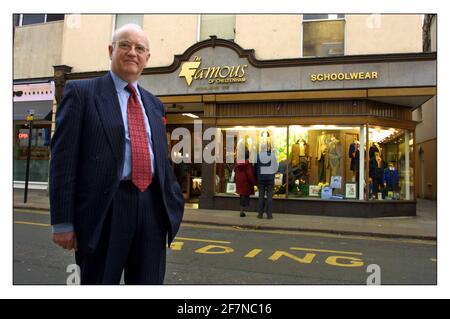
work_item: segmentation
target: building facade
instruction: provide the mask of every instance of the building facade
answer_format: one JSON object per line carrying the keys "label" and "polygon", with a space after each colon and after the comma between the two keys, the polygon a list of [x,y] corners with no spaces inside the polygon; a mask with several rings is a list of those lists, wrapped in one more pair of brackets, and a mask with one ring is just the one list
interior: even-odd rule
{"label": "building facade", "polygon": [[[272,144],[279,164],[276,174],[274,197],[274,212],[366,217],[396,215],[414,215],[417,190],[417,133],[412,111],[432,100],[436,93],[436,53],[422,51],[422,15],[379,15],[307,14],[296,15],[66,15],[63,21],[49,27],[62,29],[59,60],[45,55],[52,67],[33,70],[25,67],[26,49],[20,39],[26,38],[27,26],[15,29],[15,82],[19,85],[40,77],[54,82],[55,101],[59,101],[65,81],[89,78],[105,74],[109,68],[107,48],[114,30],[120,25],[130,22],[140,24],[150,37],[150,51],[152,55],[140,81],[141,85],[159,97],[166,106],[168,140],[176,173],[188,201],[198,202],[201,208],[237,209],[239,204],[233,188],[232,172],[235,158],[247,146],[254,161],[262,145]],[[189,133],[190,141],[178,143],[180,128]],[[378,157],[386,164],[375,173],[374,164]],[[212,161],[204,161],[204,153],[214,154]],[[388,162],[396,173],[389,173]],[[250,203],[255,209],[256,197]]]}
{"label": "building facade", "polygon": [[[416,143],[417,145],[415,155],[417,180],[416,191],[416,196],[428,199],[437,199],[437,98],[436,96],[416,108],[413,112],[413,120],[417,122],[416,129]],[[437,52],[437,15],[427,15],[424,24],[424,52]]]}

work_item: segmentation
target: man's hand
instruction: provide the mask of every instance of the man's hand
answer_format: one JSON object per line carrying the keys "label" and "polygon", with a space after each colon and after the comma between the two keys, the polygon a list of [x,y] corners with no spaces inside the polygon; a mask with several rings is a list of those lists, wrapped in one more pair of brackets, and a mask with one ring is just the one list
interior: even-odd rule
{"label": "man's hand", "polygon": [[71,231],[72,232],[54,233],[53,236],[53,242],[62,247],[65,249],[70,250],[75,249],[76,252],[77,250],[77,241],[76,237],[75,232]]}

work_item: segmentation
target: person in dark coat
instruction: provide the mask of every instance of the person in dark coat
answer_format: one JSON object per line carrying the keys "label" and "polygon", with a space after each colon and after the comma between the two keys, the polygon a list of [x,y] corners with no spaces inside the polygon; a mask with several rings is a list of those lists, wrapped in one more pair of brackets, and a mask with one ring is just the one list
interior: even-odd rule
{"label": "person in dark coat", "polygon": [[[262,151],[258,154],[256,166],[257,177],[259,193],[258,206],[258,213],[257,218],[263,218],[263,213],[265,207],[266,209],[267,219],[272,219],[272,201],[274,184],[275,174],[278,170],[278,163],[275,154],[271,150],[270,143],[267,143],[267,147],[264,145]],[[267,191],[267,199],[265,203],[265,195]]]}
{"label": "person in dark coat", "polygon": [[235,174],[236,191],[240,196],[240,217],[245,217],[246,215],[243,209],[249,205],[249,196],[254,194],[254,185],[256,185],[256,179],[254,175],[254,170],[253,166],[249,161],[249,152],[246,148],[245,153],[245,160],[240,160],[238,159],[234,168]]}

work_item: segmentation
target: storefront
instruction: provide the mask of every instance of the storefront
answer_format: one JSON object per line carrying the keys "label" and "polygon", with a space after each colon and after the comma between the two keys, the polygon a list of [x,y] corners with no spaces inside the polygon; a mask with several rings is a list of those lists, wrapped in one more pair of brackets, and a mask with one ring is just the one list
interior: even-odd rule
{"label": "storefront", "polygon": [[[275,151],[279,165],[275,178],[273,211],[283,213],[360,217],[415,215],[416,205],[414,196],[415,176],[414,150],[415,146],[414,132],[416,123],[412,119],[412,110],[436,95],[436,53],[391,54],[269,60],[256,60],[253,50],[244,50],[235,43],[214,38],[197,43],[175,58],[171,66],[145,69],[140,84],[161,98],[166,107],[168,138],[172,158],[187,158],[189,163],[176,164],[175,169],[188,199],[199,194],[199,207],[207,209],[238,209],[239,203],[231,178],[235,157],[244,144],[249,150],[254,160],[262,145],[270,143]],[[184,128],[191,134],[190,147],[182,150],[177,147],[177,128]],[[195,158],[196,148],[205,154],[214,148],[216,152],[214,162],[202,160],[202,156]],[[67,73],[64,77],[68,80],[101,75]],[[257,196],[251,198],[251,209],[256,210]]]}
{"label": "storefront", "polygon": [[[53,100],[54,94],[54,82],[46,83],[22,84],[14,84],[14,93],[13,116],[14,123],[13,142],[13,171],[14,187],[23,188],[25,183],[26,166],[29,143],[31,137],[31,150],[29,178],[30,188],[43,189],[47,189],[49,171],[50,147],[52,115]],[[30,131],[30,123],[25,119],[30,113],[34,114],[31,132]]]}

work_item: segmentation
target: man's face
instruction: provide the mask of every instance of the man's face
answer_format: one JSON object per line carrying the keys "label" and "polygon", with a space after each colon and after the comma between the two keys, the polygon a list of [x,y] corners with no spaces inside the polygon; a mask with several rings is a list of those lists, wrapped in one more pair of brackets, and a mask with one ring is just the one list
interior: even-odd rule
{"label": "man's face", "polygon": [[109,54],[112,62],[111,65],[111,70],[118,75],[124,80],[128,82],[132,82],[137,80],[148,62],[150,55],[146,38],[144,33],[137,30],[130,29],[132,30],[126,30],[120,33],[117,39],[113,44],[109,46]]}

